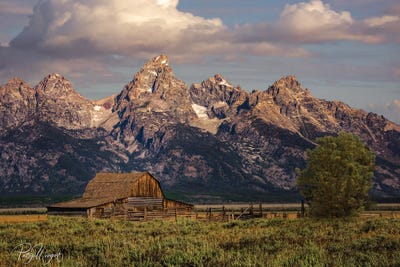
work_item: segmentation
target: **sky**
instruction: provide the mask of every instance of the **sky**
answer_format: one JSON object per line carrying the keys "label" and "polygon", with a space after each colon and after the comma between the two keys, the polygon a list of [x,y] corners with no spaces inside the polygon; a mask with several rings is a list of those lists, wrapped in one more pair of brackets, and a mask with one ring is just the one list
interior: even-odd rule
{"label": "sky", "polygon": [[400,123],[400,2],[396,0],[298,0],[284,1],[276,0],[134,0],[1,0],[0,5],[0,84],[4,84],[11,78],[17,76],[25,80],[33,86],[50,73],[59,73],[71,81],[78,92],[91,99],[99,99],[119,92],[147,60],[162,53],[167,53],[176,76],[188,84],[200,82],[217,73],[232,83],[250,91],[254,89],[265,90],[275,81],[284,76],[295,75],[304,88],[309,88],[314,96],[330,100],[340,100],[354,107],[381,114],[393,121]]}

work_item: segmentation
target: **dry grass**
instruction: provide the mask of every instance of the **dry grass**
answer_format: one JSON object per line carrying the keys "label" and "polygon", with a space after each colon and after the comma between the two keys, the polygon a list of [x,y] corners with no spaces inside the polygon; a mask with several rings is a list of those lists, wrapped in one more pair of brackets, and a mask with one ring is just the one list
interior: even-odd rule
{"label": "dry grass", "polygon": [[[0,266],[46,266],[73,267],[102,266],[106,267],[117,266],[278,266],[380,266],[400,266],[400,220],[392,218],[368,218],[358,217],[342,219],[318,219],[304,218],[295,220],[277,219],[257,219],[244,221],[203,223],[189,220],[169,221],[154,221],[141,223],[113,220],[87,220],[80,218],[73,218],[49,216],[47,221],[34,223],[0,224]],[[42,255],[39,249],[43,247],[43,255],[61,255],[61,258],[54,258],[48,265],[43,257],[34,257],[29,264],[21,259],[15,249],[21,243],[35,246],[31,253]]]}
{"label": "dry grass", "polygon": [[46,221],[47,219],[47,215],[45,214],[39,214],[37,215],[0,215],[0,223],[18,223],[33,222]]}
{"label": "dry grass", "polygon": [[48,210],[44,207],[36,207],[28,208],[30,207],[27,207],[23,208],[0,208],[0,215],[12,215],[31,214],[45,214],[47,211]]}

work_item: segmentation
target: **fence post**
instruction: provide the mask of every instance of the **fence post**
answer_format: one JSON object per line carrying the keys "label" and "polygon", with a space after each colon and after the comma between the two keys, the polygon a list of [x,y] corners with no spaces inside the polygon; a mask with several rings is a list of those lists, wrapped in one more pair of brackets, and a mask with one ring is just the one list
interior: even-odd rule
{"label": "fence post", "polygon": [[259,203],[259,205],[260,217],[263,218],[263,212],[262,207],[262,203]]}
{"label": "fence post", "polygon": [[148,220],[147,219],[147,207],[144,207],[144,221]]}
{"label": "fence post", "polygon": [[250,208],[250,215],[253,219],[254,216],[253,209],[253,203],[251,203]]}
{"label": "fence post", "polygon": [[305,215],[305,211],[304,200],[301,200],[301,217],[304,217]]}
{"label": "fence post", "polygon": [[225,221],[226,214],[225,210],[225,206],[223,204],[222,209],[222,220]]}

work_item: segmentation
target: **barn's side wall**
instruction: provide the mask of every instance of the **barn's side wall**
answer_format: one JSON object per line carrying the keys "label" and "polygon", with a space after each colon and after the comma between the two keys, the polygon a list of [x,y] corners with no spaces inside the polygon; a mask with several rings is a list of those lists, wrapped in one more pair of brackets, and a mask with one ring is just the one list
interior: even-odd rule
{"label": "barn's side wall", "polygon": [[146,173],[146,174],[139,178],[133,185],[132,193],[131,196],[134,197],[145,197],[160,198],[164,198],[164,196],[162,190],[161,190],[159,182],[150,175]]}
{"label": "barn's side wall", "polygon": [[182,202],[169,199],[164,199],[164,208],[169,209],[184,209],[188,211],[192,210],[193,209],[193,205],[185,203]]}

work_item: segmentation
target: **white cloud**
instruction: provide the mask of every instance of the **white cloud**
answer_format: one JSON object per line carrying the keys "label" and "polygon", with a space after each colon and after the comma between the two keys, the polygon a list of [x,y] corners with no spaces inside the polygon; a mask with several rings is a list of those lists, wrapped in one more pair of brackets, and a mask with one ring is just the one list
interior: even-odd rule
{"label": "white cloud", "polygon": [[295,4],[287,4],[282,11],[278,20],[274,23],[265,23],[241,25],[236,27],[237,34],[240,40],[267,41],[274,43],[309,44],[338,41],[355,41],[365,43],[373,43],[400,42],[400,27],[398,27],[400,20],[400,14],[394,14],[393,8],[390,14],[384,14],[381,16],[363,19],[354,19],[349,11],[336,11],[332,9],[330,5],[320,0],[312,0],[308,2],[302,2]]}
{"label": "white cloud", "polygon": [[[400,17],[393,15],[384,15],[380,17],[368,18],[364,20],[355,20],[352,16],[350,12],[346,11],[339,12],[332,10],[329,4],[325,4],[320,0],[312,0],[309,2],[303,2],[291,5],[286,5],[276,25],[277,29],[285,39],[289,39],[296,42],[307,43],[313,43],[335,41],[341,40],[356,41],[367,43],[381,43],[387,41],[388,37],[386,35],[391,31],[389,28],[390,24],[398,22]],[[375,30],[379,27],[379,31]]]}
{"label": "white cloud", "polygon": [[278,24],[281,27],[289,29],[294,32],[298,31],[304,33],[308,32],[313,33],[325,30],[333,29],[338,27],[340,28],[353,23],[353,20],[349,12],[340,12],[340,13],[333,11],[328,4],[324,4],[321,0],[313,0],[307,3],[304,2],[291,5],[286,5],[280,17]]}
{"label": "white cloud", "polygon": [[[163,52],[175,57],[179,61],[190,61],[204,55],[222,54],[226,57],[231,57],[234,53],[244,52],[248,54],[259,55],[307,56],[311,54],[295,44],[327,42],[342,40],[358,41],[368,43],[376,43],[396,40],[392,33],[400,31],[398,25],[400,17],[392,14],[356,21],[348,11],[334,11],[331,7],[320,0],[313,0],[285,6],[277,22],[240,25],[230,30],[219,18],[208,19],[178,10],[178,0],[138,0],[134,1],[118,0],[87,0],[78,2],[73,0],[44,0],[35,7],[30,22],[19,35],[10,42],[10,46],[14,48],[33,51],[59,58],[84,57],[101,54],[110,54],[140,58],[147,58],[159,53]],[[390,36],[384,35],[390,31]]]}
{"label": "white cloud", "polygon": [[400,99],[396,99],[394,100],[386,106],[387,109],[390,115],[390,116],[395,122],[400,123]]}
{"label": "white cloud", "polygon": [[[308,57],[312,55],[312,48],[302,45],[346,40],[367,43],[400,42],[399,15],[395,9],[391,9],[390,13],[371,18],[359,19],[353,18],[350,12],[333,10],[331,6],[319,0],[286,5],[276,22],[251,23],[229,27],[219,19],[208,19],[178,10],[179,0],[84,0],[80,1],[68,0],[41,0],[35,7],[28,24],[9,44],[3,41],[0,45],[0,79],[6,81],[12,76],[18,75],[31,81],[36,81],[51,72],[59,72],[68,77],[76,77],[83,81],[90,76],[91,81],[102,81],[112,76],[121,68],[134,68],[145,60],[161,53],[169,54],[173,63],[197,62],[206,57],[214,60],[239,61],[249,56]],[[392,76],[397,78],[398,72],[393,71]],[[13,8],[19,5],[8,5]]]}
{"label": "white cloud", "polygon": [[173,7],[176,8],[179,2],[179,0],[157,0],[157,4],[167,8],[169,7]]}
{"label": "white cloud", "polygon": [[398,124],[400,124],[400,99],[394,99],[393,101],[384,105],[372,105],[372,104],[368,106],[368,109],[379,114],[382,114],[389,119],[394,122]]}
{"label": "white cloud", "polygon": [[141,51],[149,51],[152,56],[156,51],[176,52],[180,50],[187,39],[199,42],[203,40],[210,40],[211,36],[225,29],[221,19],[207,19],[177,10],[178,1],[156,0],[138,0],[134,1],[118,0],[92,0],[80,1],[66,0],[62,1],[48,0],[39,3],[35,8],[29,25],[11,42],[11,46],[19,48],[32,48],[41,51],[67,55],[98,52],[131,55]]}
{"label": "white cloud", "polygon": [[400,21],[400,20],[399,16],[389,15],[385,15],[380,17],[375,17],[367,19],[364,21],[371,27],[378,27],[383,26],[389,23],[398,22]]}

